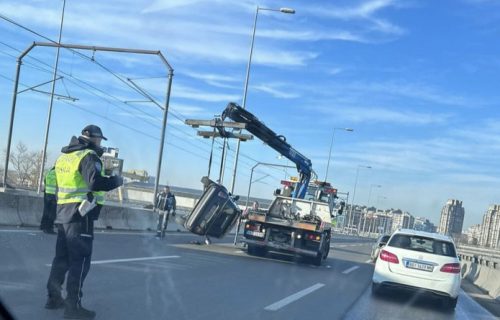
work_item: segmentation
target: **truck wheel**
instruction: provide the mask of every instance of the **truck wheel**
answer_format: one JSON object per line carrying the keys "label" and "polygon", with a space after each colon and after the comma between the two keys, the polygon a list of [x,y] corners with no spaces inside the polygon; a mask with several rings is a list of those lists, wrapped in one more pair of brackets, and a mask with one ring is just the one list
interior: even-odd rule
{"label": "truck wheel", "polygon": [[330,245],[329,242],[325,251],[324,257],[325,261],[328,257],[330,249]]}
{"label": "truck wheel", "polygon": [[317,257],[312,258],[312,264],[316,266],[321,266],[323,259],[323,253],[319,253],[315,256]]}

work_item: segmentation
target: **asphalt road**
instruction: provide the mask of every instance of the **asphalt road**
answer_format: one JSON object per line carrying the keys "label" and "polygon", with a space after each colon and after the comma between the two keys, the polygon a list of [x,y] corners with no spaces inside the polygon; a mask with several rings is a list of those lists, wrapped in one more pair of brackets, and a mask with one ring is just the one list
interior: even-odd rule
{"label": "asphalt road", "polygon": [[[207,246],[190,243],[202,239],[192,234],[172,232],[162,241],[154,239],[152,233],[110,232],[98,232],[95,237],[92,267],[83,289],[84,294],[83,305],[96,311],[99,319],[325,319],[495,319],[492,315],[465,294],[461,294],[456,310],[452,312],[444,312],[439,303],[429,297],[405,292],[388,292],[380,297],[372,297],[370,288],[373,265],[368,262],[371,244],[369,240],[339,235],[334,237],[329,257],[322,267],[312,266],[305,261],[297,262],[291,257],[277,254],[261,258],[248,256],[245,251],[232,245],[232,236]],[[45,285],[54,251],[56,237],[35,230],[17,229],[0,229],[0,297],[17,319],[62,319],[63,310],[50,311],[43,308],[46,297]]]}

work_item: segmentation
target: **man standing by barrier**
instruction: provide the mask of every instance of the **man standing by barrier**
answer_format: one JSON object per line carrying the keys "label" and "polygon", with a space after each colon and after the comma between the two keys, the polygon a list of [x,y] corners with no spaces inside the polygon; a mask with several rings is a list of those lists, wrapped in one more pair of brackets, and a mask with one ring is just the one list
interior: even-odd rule
{"label": "man standing by barrier", "polygon": [[57,207],[56,196],[56,190],[57,186],[56,181],[55,167],[52,167],[45,176],[44,182],[45,186],[44,191],[44,204],[43,211],[40,228],[44,233],[51,234],[56,234],[54,231],[54,221],[56,218],[56,211]]}
{"label": "man standing by barrier", "polygon": [[[96,313],[82,307],[81,303],[83,282],[90,268],[92,250],[94,221],[98,219],[101,208],[104,202],[104,193],[123,185],[123,178],[118,176],[108,177],[104,175],[104,170],[100,157],[103,152],[101,144],[102,139],[107,140],[98,126],[90,125],[84,128],[80,137],[72,137],[70,144],[62,149],[62,155],[57,159],[55,167],[57,187],[57,214],[56,223],[58,227],[58,234],[56,246],[56,251],[47,285],[48,293],[48,300],[45,306],[48,309],[56,309],[65,307],[64,317],[68,319],[93,319]],[[63,301],[60,290],[67,272],[66,284],[67,298]]]}
{"label": "man standing by barrier", "polygon": [[156,237],[159,238],[163,238],[171,211],[173,216],[177,215],[176,214],[176,199],[174,194],[170,192],[170,187],[166,186],[163,191],[158,194],[156,201],[156,205],[159,211],[158,220],[157,232]]}

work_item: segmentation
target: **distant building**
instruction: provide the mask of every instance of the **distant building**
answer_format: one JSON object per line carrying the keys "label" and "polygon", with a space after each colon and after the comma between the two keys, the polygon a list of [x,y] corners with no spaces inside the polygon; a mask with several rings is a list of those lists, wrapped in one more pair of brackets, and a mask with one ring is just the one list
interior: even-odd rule
{"label": "distant building", "polygon": [[435,232],[435,228],[434,224],[430,222],[427,218],[423,217],[416,217],[414,220],[414,225],[413,229],[420,231],[428,232],[432,233]]}
{"label": "distant building", "polygon": [[366,207],[364,207],[356,205],[352,206],[352,210],[351,212],[351,207],[350,205],[346,208],[348,213],[346,216],[345,225],[345,226],[349,228],[355,228],[357,229],[360,224],[362,220],[363,212],[364,211]]}
{"label": "distant building", "polygon": [[145,170],[130,169],[132,170],[124,171],[123,173],[123,177],[129,179],[130,181],[137,182],[149,182],[149,175],[147,171]]}
{"label": "distant building", "polygon": [[374,229],[377,233],[381,233],[386,234],[390,233],[392,229],[393,219],[392,213],[388,210],[389,211],[384,211],[380,210],[376,212],[375,224],[375,228]]}
{"label": "distant building", "polygon": [[458,239],[462,232],[465,211],[462,205],[462,201],[451,199],[449,199],[441,211],[441,215],[438,232],[445,235],[449,235],[453,237]]}
{"label": "distant building", "polygon": [[488,210],[484,215],[483,220],[480,237],[480,245],[492,248],[500,248],[500,205],[491,205]]}
{"label": "distant building", "polygon": [[467,244],[476,245],[478,245],[480,241],[481,235],[482,226],[481,224],[477,224],[468,228],[464,233],[465,237],[466,235],[466,240]]}
{"label": "distant building", "polygon": [[398,209],[399,210],[393,210],[392,213],[392,231],[394,231],[400,228],[413,229],[414,225],[415,218],[409,213],[408,212],[404,212]]}

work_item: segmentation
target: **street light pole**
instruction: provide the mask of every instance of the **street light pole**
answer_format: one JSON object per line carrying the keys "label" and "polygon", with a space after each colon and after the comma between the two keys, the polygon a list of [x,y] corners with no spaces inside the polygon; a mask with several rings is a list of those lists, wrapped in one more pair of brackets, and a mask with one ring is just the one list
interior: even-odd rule
{"label": "street light pole", "polygon": [[[242,108],[246,110],[246,105],[248,89],[249,79],[254,45],[258,15],[259,11],[274,11],[283,13],[288,14],[295,14],[295,10],[288,8],[272,9],[268,8],[264,8],[257,6],[256,9],[253,28],[250,48],[249,57],[247,65],[242,103]],[[240,140],[238,140],[237,143],[235,155],[235,160],[233,168],[233,173],[231,185],[231,193],[235,194],[234,193],[236,178],[239,155],[240,147]]]}
{"label": "street light pole", "polygon": [[356,176],[353,194],[353,197],[351,203],[350,211],[349,224],[349,229],[353,222],[353,216],[352,216],[355,197],[357,185],[359,174],[359,169],[362,168],[370,169],[373,167],[369,166],[358,165],[356,172]]}
{"label": "street light pole", "polygon": [[330,162],[332,153],[332,149],[334,141],[335,134],[335,130],[342,130],[350,132],[351,132],[355,131],[351,128],[334,128],[333,130],[332,137],[330,145],[329,154],[326,170],[325,178],[324,181],[327,182],[328,175]]}
{"label": "street light pole", "polygon": [[[384,230],[383,232],[384,234],[388,232],[386,230],[387,226],[387,222],[388,218],[387,212],[384,211]],[[384,196],[380,196],[380,194],[377,198],[376,207],[378,211],[378,207],[379,201],[382,197],[382,199],[386,199],[388,198]]]}
{"label": "street light pole", "polygon": [[[369,207],[371,198],[372,191],[373,187],[381,188],[383,186],[375,184],[371,184],[370,187],[369,191],[369,195],[367,205],[367,207]],[[365,232],[366,220],[366,213],[363,218],[363,222],[362,231]],[[368,208],[367,209],[368,211]]]}

